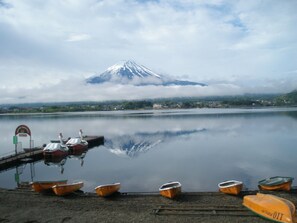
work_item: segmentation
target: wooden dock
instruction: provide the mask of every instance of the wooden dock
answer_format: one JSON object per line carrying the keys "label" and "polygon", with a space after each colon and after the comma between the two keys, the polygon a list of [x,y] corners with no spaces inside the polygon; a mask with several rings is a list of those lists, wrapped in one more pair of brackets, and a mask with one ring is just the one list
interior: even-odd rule
{"label": "wooden dock", "polygon": [[0,158],[0,171],[11,168],[23,163],[29,163],[37,161],[43,159],[43,152],[42,148],[36,149],[34,147],[34,150],[27,152],[24,151],[19,153],[3,157]]}
{"label": "wooden dock", "polygon": [[[43,151],[43,147],[35,147],[30,150],[28,149],[24,149],[24,151],[19,153],[6,156],[2,157],[0,157],[0,171],[2,171],[20,165],[24,163],[29,163],[37,161],[44,159]],[[88,149],[90,149],[100,145],[104,145],[104,137],[102,136],[84,136],[84,138],[88,143]]]}
{"label": "wooden dock", "polygon": [[86,136],[82,137],[88,142],[88,148],[90,149],[97,146],[105,144],[104,143],[104,136]]}

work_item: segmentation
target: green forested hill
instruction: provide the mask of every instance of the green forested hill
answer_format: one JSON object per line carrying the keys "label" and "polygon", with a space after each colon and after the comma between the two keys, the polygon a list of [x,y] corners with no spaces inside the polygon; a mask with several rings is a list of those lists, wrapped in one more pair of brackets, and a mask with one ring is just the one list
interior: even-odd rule
{"label": "green forested hill", "polygon": [[277,97],[276,100],[277,104],[284,105],[282,104],[295,105],[297,104],[297,90],[295,90],[291,92]]}

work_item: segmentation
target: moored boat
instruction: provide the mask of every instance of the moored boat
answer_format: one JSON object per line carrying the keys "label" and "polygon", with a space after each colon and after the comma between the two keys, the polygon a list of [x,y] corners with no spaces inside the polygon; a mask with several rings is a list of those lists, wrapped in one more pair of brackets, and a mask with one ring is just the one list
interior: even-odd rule
{"label": "moored boat", "polygon": [[244,184],[240,181],[233,180],[229,180],[229,181],[222,182],[218,184],[219,190],[219,191],[224,193],[233,195],[237,195],[241,192],[243,185]]}
{"label": "moored boat", "polygon": [[111,184],[101,185],[96,187],[95,190],[97,194],[98,195],[104,197],[105,197],[109,196],[113,194],[119,190],[121,185],[120,183],[113,183],[115,184]]}
{"label": "moored boat", "polygon": [[78,183],[66,184],[56,185],[52,187],[53,190],[55,194],[59,196],[63,196],[74,192],[78,190],[83,187],[84,183],[82,182],[76,182]]}
{"label": "moored boat", "polygon": [[162,185],[161,186],[159,189],[161,195],[168,198],[173,198],[180,194],[181,192],[181,183],[179,182],[168,182],[170,183],[166,183]]}
{"label": "moored boat", "polygon": [[59,143],[50,143],[43,149],[43,153],[45,157],[60,157],[67,156],[68,154],[68,150],[67,146],[63,145]]}
{"label": "moored boat", "polygon": [[290,223],[297,222],[296,215],[296,210],[294,204],[290,201],[273,195],[257,193],[256,195],[250,195],[244,196],[243,203],[243,205],[249,209],[253,212],[267,219],[272,220],[278,222]]}
{"label": "moored boat", "polygon": [[66,184],[67,182],[67,180],[59,180],[57,181],[36,181],[31,183],[32,189],[37,192],[42,192],[47,190],[51,190],[53,186],[61,184]]}
{"label": "moored boat", "polygon": [[260,181],[258,183],[259,189],[264,190],[279,190],[290,191],[291,189],[292,182],[294,178],[290,177],[275,176],[275,177],[268,178]]}
{"label": "moored boat", "polygon": [[74,153],[86,150],[88,149],[88,143],[87,141],[83,139],[82,130],[80,130],[79,133],[79,137],[71,138],[66,142],[67,147],[71,150],[70,151]]}
{"label": "moored boat", "polygon": [[62,139],[62,135],[60,132],[59,139],[60,137],[60,142],[52,142],[46,145],[47,146],[43,149],[43,153],[45,157],[58,157],[67,156],[69,148],[64,144]]}

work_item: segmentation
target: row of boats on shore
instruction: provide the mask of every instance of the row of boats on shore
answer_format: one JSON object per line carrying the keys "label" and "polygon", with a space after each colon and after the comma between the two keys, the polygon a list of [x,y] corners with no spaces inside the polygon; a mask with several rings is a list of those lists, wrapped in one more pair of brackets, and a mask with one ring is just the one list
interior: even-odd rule
{"label": "row of boats on shore", "polygon": [[[243,206],[262,217],[277,222],[281,222],[290,223],[297,222],[296,211],[295,205],[290,201],[286,199],[273,195],[269,194],[258,193],[255,195],[247,195],[243,197]],[[258,186],[260,190],[267,191],[290,191],[291,189],[292,182],[294,178],[290,177],[275,176],[270,178],[264,179],[258,182]],[[244,184],[240,181],[230,180],[218,184],[219,190],[220,191],[227,194],[236,195],[240,194]]]}
{"label": "row of boats on shore", "polygon": [[[60,180],[58,181],[39,181],[31,182],[32,189],[37,192],[44,192],[52,190],[56,195],[60,196],[64,196],[75,192],[81,189],[84,185],[84,183],[82,182],[71,183],[71,184],[67,183],[67,180]],[[161,195],[162,195],[169,198],[173,198],[177,196],[177,195],[181,193],[181,184],[178,182],[171,182],[162,185],[159,190],[160,190]],[[119,191],[121,184],[119,183],[112,183],[114,184],[110,184],[100,185],[95,188],[95,192],[100,196],[103,197],[107,197]]]}
{"label": "row of boats on shore", "polygon": [[[288,223],[297,222],[296,211],[295,205],[290,201],[274,195],[268,194],[258,193],[255,195],[247,195],[243,197],[243,206],[244,206],[256,214],[269,220]],[[79,190],[83,187],[84,183],[80,182],[69,184],[68,185],[67,180],[62,180],[58,181],[37,181],[31,183],[33,191],[42,192],[52,190],[57,196],[64,196]],[[293,179],[292,177],[288,177],[276,176],[259,181],[258,186],[261,191],[290,191]],[[244,185],[241,181],[233,180],[228,180],[218,184],[219,191],[223,193],[235,196],[240,194]],[[177,181],[166,183],[160,186],[159,191],[162,196],[172,199],[180,195],[182,186],[180,182]],[[108,184],[97,186],[95,189],[96,194],[102,197],[107,197],[119,191],[121,186],[120,182],[119,183]]]}
{"label": "row of boats on shore", "polygon": [[[291,189],[292,182],[294,178],[290,177],[275,176],[270,178],[264,179],[258,182],[258,186],[260,190],[277,191],[283,190],[284,191],[290,191]],[[243,182],[235,180],[230,180],[228,181],[222,182],[218,184],[219,190],[222,192],[227,194],[238,195],[241,191],[243,187]]]}

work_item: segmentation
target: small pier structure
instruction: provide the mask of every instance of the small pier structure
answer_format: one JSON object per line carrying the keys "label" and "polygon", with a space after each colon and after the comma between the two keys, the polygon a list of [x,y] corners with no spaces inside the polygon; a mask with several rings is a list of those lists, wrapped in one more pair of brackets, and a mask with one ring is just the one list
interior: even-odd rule
{"label": "small pier structure", "polygon": [[[23,149],[25,150],[16,154],[7,155],[7,156],[0,157],[0,171],[6,170],[22,164],[25,163],[30,163],[38,161],[44,159],[43,151],[43,147],[33,147],[35,148],[27,149]],[[88,149],[90,149],[100,145],[104,145],[104,136],[83,136],[83,137],[88,143]]]}
{"label": "small pier structure", "polygon": [[90,149],[97,146],[105,144],[104,143],[104,136],[83,136],[83,139],[87,141],[88,143],[88,149]]}

